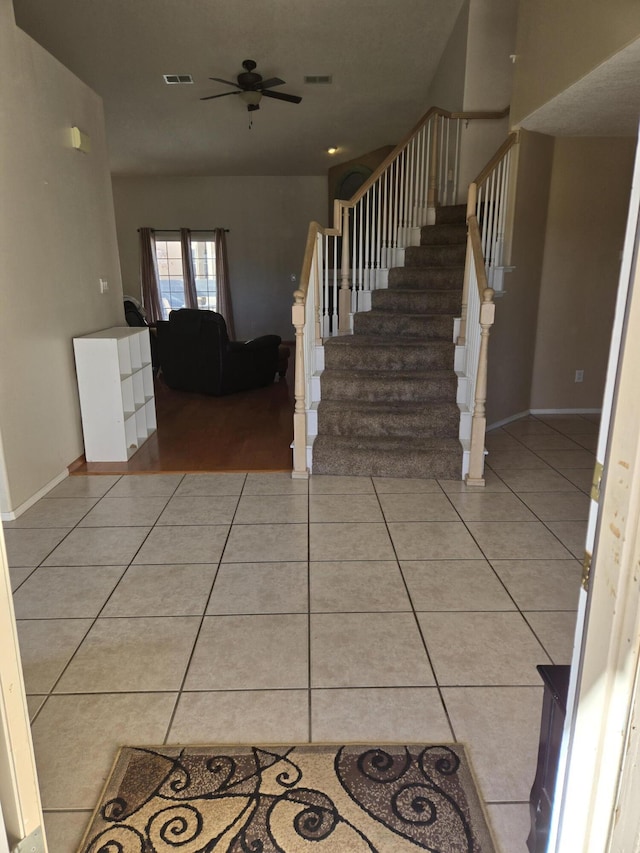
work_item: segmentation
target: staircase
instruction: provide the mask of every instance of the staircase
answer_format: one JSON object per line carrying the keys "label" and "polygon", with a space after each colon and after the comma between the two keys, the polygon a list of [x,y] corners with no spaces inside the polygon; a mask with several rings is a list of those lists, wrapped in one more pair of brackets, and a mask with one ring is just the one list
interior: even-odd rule
{"label": "staircase", "polygon": [[354,314],[354,335],[333,337],[325,342],[325,368],[321,378],[321,401],[318,407],[318,431],[313,448],[313,473],[457,479],[461,477],[460,411],[456,402],[457,378],[454,369],[453,319],[460,316],[467,237],[465,205],[437,208],[436,224],[421,228],[421,245],[405,249],[405,266],[389,270],[388,288],[372,291],[372,310]]}

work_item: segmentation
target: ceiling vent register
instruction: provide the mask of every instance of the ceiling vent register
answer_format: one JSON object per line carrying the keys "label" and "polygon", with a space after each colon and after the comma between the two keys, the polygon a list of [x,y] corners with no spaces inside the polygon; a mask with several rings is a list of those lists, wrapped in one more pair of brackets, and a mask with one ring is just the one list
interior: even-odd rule
{"label": "ceiling vent register", "polygon": [[332,75],[305,75],[304,80],[304,84],[332,84]]}
{"label": "ceiling vent register", "polygon": [[165,83],[169,85],[178,84],[193,84],[193,77],[189,74],[164,74],[163,76]]}

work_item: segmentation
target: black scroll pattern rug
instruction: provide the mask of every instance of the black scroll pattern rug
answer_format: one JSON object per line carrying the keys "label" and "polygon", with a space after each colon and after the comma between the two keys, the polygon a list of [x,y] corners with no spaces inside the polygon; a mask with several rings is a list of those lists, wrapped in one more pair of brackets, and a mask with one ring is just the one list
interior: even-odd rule
{"label": "black scroll pattern rug", "polygon": [[250,746],[122,748],[80,848],[80,853],[265,853],[397,853],[426,850],[441,853],[491,853],[495,850],[463,747],[458,745],[356,746]]}

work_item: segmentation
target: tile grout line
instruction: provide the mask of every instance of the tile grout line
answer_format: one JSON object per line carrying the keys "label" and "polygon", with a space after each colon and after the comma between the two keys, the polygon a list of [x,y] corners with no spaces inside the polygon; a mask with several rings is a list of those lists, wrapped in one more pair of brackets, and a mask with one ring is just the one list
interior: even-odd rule
{"label": "tile grout line", "polygon": [[200,623],[196,632],[189,656],[187,660],[172,712],[169,719],[162,745],[166,745],[177,714],[177,710],[181,700],[188,675],[207,614],[207,610],[211,600],[222,562],[225,550],[233,528],[233,521],[238,511],[246,479],[246,474],[242,484],[242,489],[237,498],[236,506],[232,516],[224,543],[221,549],[217,567],[212,582],[200,619]]}
{"label": "tile grout line", "polygon": [[[396,564],[412,609],[412,613],[414,622],[421,640],[425,655],[433,676],[435,689],[437,690],[441,705],[454,742],[458,742],[453,723],[448,710],[439,682],[431,656],[429,652],[424,634],[422,630],[408,585],[397,552],[395,544],[392,537],[383,510],[383,518],[385,518],[385,525],[394,555]],[[382,507],[377,490],[374,483],[374,488],[382,511]]]}

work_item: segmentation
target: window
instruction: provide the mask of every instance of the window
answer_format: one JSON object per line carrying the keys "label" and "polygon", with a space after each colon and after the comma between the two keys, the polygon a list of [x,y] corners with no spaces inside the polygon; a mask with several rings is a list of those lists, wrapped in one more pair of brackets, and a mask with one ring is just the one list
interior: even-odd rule
{"label": "window", "polygon": [[198,307],[211,310],[216,310],[217,298],[216,266],[215,245],[212,239],[191,239],[191,246],[195,276]]}
{"label": "window", "polygon": [[[159,281],[160,299],[164,319],[168,319],[169,311],[186,307],[184,268],[180,241],[178,232],[156,232],[155,242]],[[216,310],[217,300],[215,245],[212,234],[191,237],[191,252],[195,276],[196,289],[198,308]]]}

